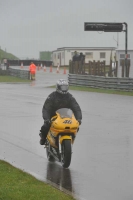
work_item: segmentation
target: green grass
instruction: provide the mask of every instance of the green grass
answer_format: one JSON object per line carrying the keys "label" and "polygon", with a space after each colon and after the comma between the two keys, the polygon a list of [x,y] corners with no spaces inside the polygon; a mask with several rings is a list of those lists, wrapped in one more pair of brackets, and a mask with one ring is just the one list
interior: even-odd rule
{"label": "green grass", "polygon": [[72,197],[47,184],[38,180],[32,176],[14,167],[8,163],[0,160],[0,200],[75,200]]}
{"label": "green grass", "polygon": [[15,82],[17,83],[22,82],[26,82],[24,83],[28,82],[31,82],[31,80],[23,79],[18,77],[8,76],[0,76],[0,82]]}
{"label": "green grass", "polygon": [[107,89],[102,89],[92,88],[86,87],[74,86],[70,86],[70,89],[73,90],[78,90],[82,91],[95,92],[100,93],[115,94],[122,95],[133,96],[133,91],[120,91],[109,89],[111,90]]}
{"label": "green grass", "polygon": [[1,49],[0,50],[0,60],[3,60],[4,58],[8,59],[12,59],[10,60],[15,59],[19,59],[17,57],[12,54],[5,51]]}
{"label": "green grass", "polygon": [[[124,95],[129,96],[133,96],[133,91],[121,91],[113,90],[109,89],[111,90],[107,89],[99,89],[86,87],[78,86],[69,86],[69,90],[73,90],[82,91],[91,92],[102,93],[113,94]],[[50,86],[53,88],[55,88],[55,86]]]}

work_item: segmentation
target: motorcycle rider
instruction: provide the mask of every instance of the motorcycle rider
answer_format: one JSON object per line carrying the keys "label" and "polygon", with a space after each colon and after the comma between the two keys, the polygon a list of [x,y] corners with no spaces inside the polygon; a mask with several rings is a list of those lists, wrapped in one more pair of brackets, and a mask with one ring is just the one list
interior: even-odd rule
{"label": "motorcycle rider", "polygon": [[53,92],[49,95],[44,103],[42,110],[42,116],[44,120],[44,122],[43,126],[42,126],[39,134],[41,138],[40,140],[40,144],[43,145],[45,144],[46,139],[48,132],[50,128],[50,123],[51,117],[53,117],[56,113],[57,110],[61,108],[68,108],[72,110],[75,116],[75,117],[81,126],[82,114],[82,112],[80,107],[75,98],[68,92],[69,86],[67,80],[61,79],[57,81],[56,86],[56,91]]}

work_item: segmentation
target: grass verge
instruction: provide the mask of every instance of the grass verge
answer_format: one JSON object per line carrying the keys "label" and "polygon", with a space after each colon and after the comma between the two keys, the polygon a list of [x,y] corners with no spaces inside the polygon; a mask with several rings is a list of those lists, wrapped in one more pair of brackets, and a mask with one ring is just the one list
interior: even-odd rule
{"label": "grass verge", "polygon": [[18,77],[8,76],[0,76],[0,82],[9,82],[13,83],[14,82],[18,83],[21,82],[26,83],[31,82],[31,80],[23,79]]}
{"label": "grass verge", "polygon": [[[129,96],[133,96],[133,91],[123,91],[113,90],[109,89],[111,90],[107,89],[101,89],[93,88],[78,86],[69,86],[69,90],[75,90],[80,91],[93,92],[102,93],[113,94],[124,95]],[[51,88],[55,88],[55,86],[51,86]]]}
{"label": "grass verge", "polygon": [[74,198],[64,193],[53,187],[38,180],[32,176],[14,167],[8,163],[0,160],[0,200],[41,200],[74,200]]}
{"label": "grass verge", "polygon": [[74,86],[70,86],[70,89],[73,90],[78,90],[82,91],[95,92],[100,93],[115,94],[122,95],[133,96],[133,91],[121,91],[115,90],[109,89],[111,90],[107,89],[102,89],[92,88],[86,87]]}

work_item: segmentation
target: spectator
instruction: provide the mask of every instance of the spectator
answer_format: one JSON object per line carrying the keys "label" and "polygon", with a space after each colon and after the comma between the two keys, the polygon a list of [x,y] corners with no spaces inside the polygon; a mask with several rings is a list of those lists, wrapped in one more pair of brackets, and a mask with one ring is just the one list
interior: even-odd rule
{"label": "spectator", "polygon": [[79,60],[79,56],[77,52],[77,51],[74,52],[73,61],[78,61]]}
{"label": "spectator", "polygon": [[31,80],[35,80],[36,68],[36,66],[32,61],[29,67],[30,74],[30,78]]}

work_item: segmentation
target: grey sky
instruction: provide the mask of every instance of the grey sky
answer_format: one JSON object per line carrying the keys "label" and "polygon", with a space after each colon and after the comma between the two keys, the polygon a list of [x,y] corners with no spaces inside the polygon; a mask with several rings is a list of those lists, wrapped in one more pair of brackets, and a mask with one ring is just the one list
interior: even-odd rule
{"label": "grey sky", "polygon": [[[133,49],[133,0],[95,0],[91,1],[87,0],[30,0],[0,0],[0,17],[1,21],[0,40],[0,46],[4,51],[6,47],[7,52],[12,53],[20,58],[26,58],[24,57],[35,58],[39,58],[39,51],[52,51],[60,47],[109,47],[111,46],[116,47],[117,33],[112,33],[84,32],[84,22],[126,22],[128,25],[128,49]],[[118,34],[119,36],[119,49],[125,49],[125,34],[126,33],[122,32]]]}

